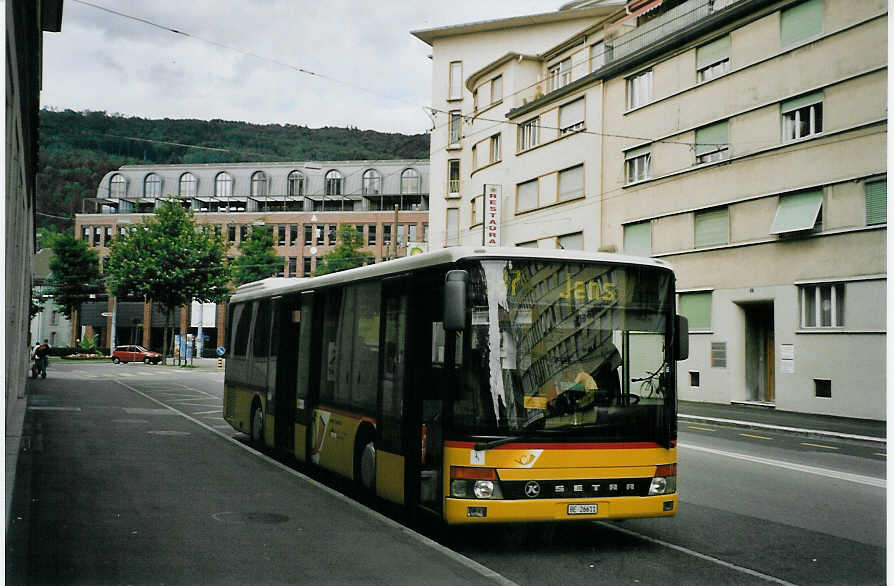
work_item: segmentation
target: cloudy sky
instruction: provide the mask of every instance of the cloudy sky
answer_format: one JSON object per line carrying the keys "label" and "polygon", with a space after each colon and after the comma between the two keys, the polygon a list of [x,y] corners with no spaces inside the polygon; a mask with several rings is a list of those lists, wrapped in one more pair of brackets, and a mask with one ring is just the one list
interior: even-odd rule
{"label": "cloudy sky", "polygon": [[[430,47],[409,34],[413,30],[557,10],[564,0],[408,0],[327,0],[322,2],[299,0],[65,0],[62,32],[44,34],[44,70],[42,106],[60,109],[91,110],[150,118],[215,118],[263,123],[302,124],[310,127],[347,126],[390,132],[419,133],[431,127],[422,106],[430,105],[431,77]],[[319,77],[302,73],[294,68],[315,72]],[[176,29],[190,36],[172,33],[167,29]],[[103,7],[122,14],[114,14],[96,7]]]}

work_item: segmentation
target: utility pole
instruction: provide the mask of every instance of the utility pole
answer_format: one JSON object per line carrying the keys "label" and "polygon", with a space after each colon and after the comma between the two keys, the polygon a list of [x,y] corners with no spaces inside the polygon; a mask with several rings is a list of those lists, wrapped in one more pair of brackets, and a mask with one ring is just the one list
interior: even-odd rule
{"label": "utility pole", "polygon": [[398,216],[399,204],[394,204],[394,218],[392,234],[392,252],[391,259],[397,258],[397,249],[398,227]]}

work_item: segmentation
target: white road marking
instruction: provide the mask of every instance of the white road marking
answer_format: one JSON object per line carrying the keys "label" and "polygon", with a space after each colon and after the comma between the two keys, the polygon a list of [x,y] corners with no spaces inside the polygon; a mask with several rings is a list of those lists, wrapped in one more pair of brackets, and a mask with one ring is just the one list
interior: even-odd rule
{"label": "white road marking", "polygon": [[221,413],[222,409],[219,408],[214,410],[199,412],[194,412],[193,415],[203,415]]}
{"label": "white road marking", "polygon": [[80,412],[83,410],[79,407],[72,407],[50,406],[28,406],[26,410],[33,411],[57,411],[76,412]]}
{"label": "white road marking", "polygon": [[147,399],[196,424],[236,446],[289,474],[298,478],[338,499],[390,527],[417,541],[491,580],[504,586],[519,586],[518,584],[493,570],[436,542],[397,522],[377,512],[333,489],[257,451],[234,438],[201,421],[174,408],[128,384],[118,380],[117,383]]}
{"label": "white road marking", "polygon": [[709,448],[683,443],[678,443],[678,447],[719,455],[735,459],[807,473],[882,488],[886,488],[886,479],[873,477],[829,469],[760,457]]}
{"label": "white road marking", "polygon": [[668,548],[731,569],[760,579],[765,581],[788,586],[794,586],[794,584],[776,577],[725,561],[715,557],[695,551],[685,547],[674,544],[658,539],[603,521],[593,521],[598,525]]}

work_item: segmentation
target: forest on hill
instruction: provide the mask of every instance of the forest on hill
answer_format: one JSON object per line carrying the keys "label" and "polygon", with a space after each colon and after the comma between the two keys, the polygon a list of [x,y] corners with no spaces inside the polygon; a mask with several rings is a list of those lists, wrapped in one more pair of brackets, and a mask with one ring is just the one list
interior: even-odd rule
{"label": "forest on hill", "polygon": [[82,212],[82,200],[95,196],[98,184],[104,174],[125,164],[158,164],[294,161],[429,158],[429,138],[427,134],[408,135],[350,128],[309,128],[305,126],[273,124],[262,125],[236,121],[177,119],[148,119],[95,112],[58,111],[42,109],[40,113],[39,171],[37,178],[36,227],[64,231],[72,229],[74,214]]}

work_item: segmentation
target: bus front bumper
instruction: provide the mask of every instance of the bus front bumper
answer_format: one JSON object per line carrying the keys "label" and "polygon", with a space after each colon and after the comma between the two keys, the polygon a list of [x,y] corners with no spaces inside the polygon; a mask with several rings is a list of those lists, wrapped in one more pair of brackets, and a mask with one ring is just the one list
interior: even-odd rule
{"label": "bus front bumper", "polygon": [[466,499],[450,498],[445,499],[445,518],[448,524],[532,522],[580,521],[645,517],[663,517],[675,515],[677,510],[677,493],[663,495],[643,497],[638,496],[588,499],[549,499],[527,500]]}

